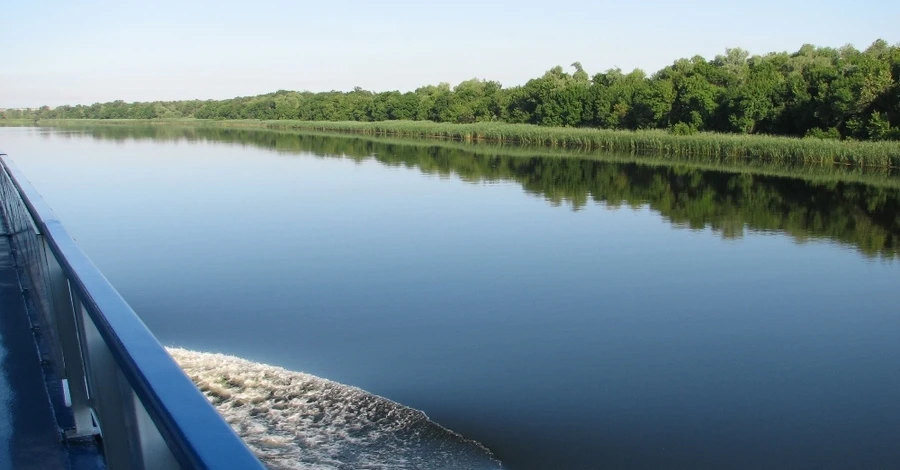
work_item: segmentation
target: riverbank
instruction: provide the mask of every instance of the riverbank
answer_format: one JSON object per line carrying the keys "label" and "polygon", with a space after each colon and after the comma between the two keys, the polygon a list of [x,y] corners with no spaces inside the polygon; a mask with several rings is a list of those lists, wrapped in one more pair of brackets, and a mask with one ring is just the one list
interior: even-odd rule
{"label": "riverbank", "polygon": [[15,126],[33,126],[37,122],[33,119],[2,119],[0,122],[0,126],[4,126],[8,127]]}
{"label": "riverbank", "polygon": [[879,142],[845,141],[810,138],[795,138],[770,136],[703,133],[691,135],[675,135],[661,130],[627,131],[603,129],[565,128],[487,122],[468,124],[451,124],[426,121],[343,122],[278,120],[272,121],[248,120],[229,120],[163,119],[157,120],[40,120],[40,125],[53,125],[69,123],[136,124],[180,124],[322,131],[421,138],[428,138],[522,144],[552,148],[578,148],[622,152],[660,157],[704,157],[716,160],[741,159],[777,163],[795,163],[867,167],[900,168],[900,142],[887,141]]}
{"label": "riverbank", "polygon": [[[201,139],[219,142],[252,142],[259,147],[287,153],[317,152],[321,150],[309,144],[307,137],[348,139],[358,142],[357,150],[348,156],[358,159],[374,155],[384,156],[401,152],[400,148],[441,149],[490,158],[509,156],[524,158],[546,157],[553,158],[572,158],[621,163],[634,163],[653,166],[675,166],[686,169],[784,177],[831,183],[859,183],[878,186],[900,187],[900,170],[886,167],[860,167],[783,162],[770,162],[752,159],[717,158],[700,156],[675,156],[637,155],[632,153],[591,150],[583,148],[549,148],[516,144],[401,137],[386,135],[360,134],[320,131],[261,128],[257,126],[242,126],[235,122],[225,121],[205,121],[169,122],[165,125],[154,124],[116,121],[119,125],[106,125],[107,121],[66,121],[53,126],[89,130],[94,137],[117,140],[176,140],[180,139],[193,140]],[[343,146],[339,152],[347,152]]]}

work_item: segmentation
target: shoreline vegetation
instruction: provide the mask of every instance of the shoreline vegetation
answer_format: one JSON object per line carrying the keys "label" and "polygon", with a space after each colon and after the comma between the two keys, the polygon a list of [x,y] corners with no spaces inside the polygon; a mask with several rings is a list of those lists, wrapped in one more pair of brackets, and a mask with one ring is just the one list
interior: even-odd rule
{"label": "shoreline vegetation", "polygon": [[673,166],[692,169],[801,179],[826,183],[845,182],[900,188],[900,170],[888,167],[867,167],[797,162],[772,162],[743,158],[722,158],[691,155],[674,156],[642,155],[629,152],[614,152],[578,147],[549,147],[499,142],[453,140],[446,138],[419,138],[382,134],[316,130],[299,128],[271,127],[260,121],[178,120],[54,120],[40,121],[40,125],[67,128],[87,129],[94,133],[122,140],[148,138],[181,138],[192,140],[213,134],[217,140],[236,139],[243,142],[246,132],[260,132],[256,140],[270,141],[275,151],[292,153],[298,151],[293,145],[298,135],[310,135],[359,140],[374,144],[390,144],[395,146],[462,150],[483,156],[504,155],[522,158],[542,157],[557,158],[572,158],[658,166]]}
{"label": "shoreline vegetation", "polygon": [[581,149],[589,151],[621,152],[644,156],[679,159],[690,158],[702,158],[711,161],[757,161],[765,163],[860,167],[890,169],[900,168],[900,142],[845,141],[815,138],[709,133],[678,135],[659,130],[630,131],[626,130],[565,128],[489,122],[465,124],[441,123],[426,121],[335,122],[327,121],[259,120],[139,119],[68,119],[64,120],[37,120],[37,125],[106,124],[142,125],[155,124],[261,128],[328,132],[420,138],[521,145],[554,149]]}

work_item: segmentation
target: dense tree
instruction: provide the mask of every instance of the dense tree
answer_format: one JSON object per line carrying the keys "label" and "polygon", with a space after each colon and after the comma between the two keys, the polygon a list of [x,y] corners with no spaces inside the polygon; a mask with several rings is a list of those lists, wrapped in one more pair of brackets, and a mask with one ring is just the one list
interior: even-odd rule
{"label": "dense tree", "polygon": [[152,119],[157,118],[347,120],[357,121],[420,120],[462,123],[493,121],[558,126],[634,129],[663,128],[683,132],[706,131],[875,140],[900,139],[900,48],[879,40],[862,52],[848,45],[838,49],[805,45],[796,52],[753,56],[741,49],[731,49],[709,61],[699,56],[679,60],[650,76],[638,69],[628,73],[616,68],[590,77],[579,62],[572,63],[573,74],[558,66],[518,87],[503,88],[499,82],[474,79],[452,86],[446,83],[421,87],[413,92],[390,91],[377,93],[357,88],[349,92],[297,92],[281,90],[271,94],[225,100],[136,103],[115,102],[30,110],[0,110],[0,119]]}

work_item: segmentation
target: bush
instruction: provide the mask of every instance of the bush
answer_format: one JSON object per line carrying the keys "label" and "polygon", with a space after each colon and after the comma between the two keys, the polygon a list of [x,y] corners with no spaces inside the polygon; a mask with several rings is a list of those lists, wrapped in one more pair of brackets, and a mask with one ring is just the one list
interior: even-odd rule
{"label": "bush", "polygon": [[674,135],[693,135],[698,133],[697,129],[691,125],[683,122],[680,122],[675,124],[671,127],[670,132]]}
{"label": "bush", "polygon": [[811,138],[826,139],[839,140],[841,136],[840,132],[836,128],[832,128],[825,130],[818,128],[813,128],[806,133],[805,137]]}

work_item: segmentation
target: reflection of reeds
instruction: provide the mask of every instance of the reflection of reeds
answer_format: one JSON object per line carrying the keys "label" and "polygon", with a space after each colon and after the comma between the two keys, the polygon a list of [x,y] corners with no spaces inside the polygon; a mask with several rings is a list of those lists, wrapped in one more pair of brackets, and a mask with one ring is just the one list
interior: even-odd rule
{"label": "reflection of reeds", "polygon": [[663,156],[699,156],[723,159],[749,159],[790,163],[794,162],[886,167],[900,167],[900,143],[843,141],[808,138],[803,139],[784,137],[703,133],[692,135],[675,135],[661,130],[631,131],[548,127],[520,124],[492,123],[453,124],[418,121],[340,122],[267,121],[264,125],[275,128],[289,128],[381,134],[417,137],[436,137],[467,141],[484,140],[494,142],[510,142],[553,147],[597,149]]}
{"label": "reflection of reeds", "polygon": [[[634,163],[664,167],[676,165],[693,169],[800,178],[811,181],[844,182],[858,182],[871,185],[900,187],[900,169],[889,167],[860,167],[844,165],[823,165],[816,163],[792,162],[776,162],[745,158],[720,158],[697,155],[663,156],[652,154],[637,154],[619,151],[608,151],[581,147],[567,148],[551,148],[517,143],[460,141],[454,140],[426,140],[407,137],[398,137],[387,135],[359,134],[331,131],[310,131],[302,130],[276,130],[287,135],[313,135],[358,140],[375,144],[389,144],[423,148],[427,147],[469,152],[476,156],[506,156],[526,158],[577,158],[620,163]],[[298,151],[284,145],[288,139],[280,140],[276,150],[287,152]]]}
{"label": "reflection of reeds", "polygon": [[[855,166],[806,161],[777,161],[755,158],[686,154],[682,155],[609,151],[581,146],[549,148],[545,146],[499,141],[466,141],[450,139],[425,139],[367,132],[353,133],[337,128],[326,130],[288,129],[279,127],[281,121],[236,120],[222,121],[179,119],[173,120],[43,120],[41,125],[76,127],[90,131],[95,137],[110,140],[143,139],[168,139],[207,140],[250,144],[287,153],[295,153],[313,151],[299,136],[303,134],[341,137],[345,142],[335,145],[337,154],[348,153],[346,139],[375,144],[394,144],[409,147],[438,147],[469,152],[483,156],[496,155],[526,157],[572,157],[614,162],[631,162],[644,164],[668,166],[675,164],[701,170],[710,170],[803,178],[812,181],[841,182],[857,182],[874,185],[900,187],[900,173],[897,168],[878,166]],[[366,148],[360,148],[361,156],[368,156]],[[330,123],[316,122],[311,124],[321,125]]]}
{"label": "reflection of reeds", "polygon": [[843,141],[812,138],[796,138],[775,136],[702,133],[691,135],[676,135],[660,130],[625,131],[621,130],[552,127],[492,122],[466,124],[436,123],[428,121],[397,121],[363,122],[295,121],[287,120],[265,121],[251,120],[213,121],[186,119],[169,120],[43,120],[40,124],[55,125],[66,123],[124,123],[198,124],[234,127],[263,127],[279,129],[295,129],[449,139],[464,141],[481,141],[523,144],[556,148],[576,148],[624,152],[662,157],[711,158],[717,160],[739,159],[775,163],[834,165],[849,165],[867,167],[900,168],[900,142]]}
{"label": "reflection of reeds", "polygon": [[528,193],[540,195],[553,205],[567,203],[577,210],[592,201],[602,202],[611,207],[648,205],[677,226],[714,229],[727,238],[741,237],[745,229],[786,232],[796,240],[827,239],[852,245],[869,257],[895,258],[900,252],[900,206],[900,180],[895,169],[838,165],[772,163],[749,159],[720,159],[709,157],[635,155],[627,152],[606,152],[581,148],[549,148],[503,143],[478,143],[329,132],[259,129],[260,121],[227,121],[220,125],[204,121],[187,121],[193,125],[134,125],[136,121],[111,121],[122,125],[99,125],[76,121],[68,127],[102,140],[176,140],[221,142],[252,146],[289,155],[309,153],[323,157],[349,158],[358,161],[374,159],[385,165],[417,168],[424,173],[457,177],[465,181],[518,181]]}

